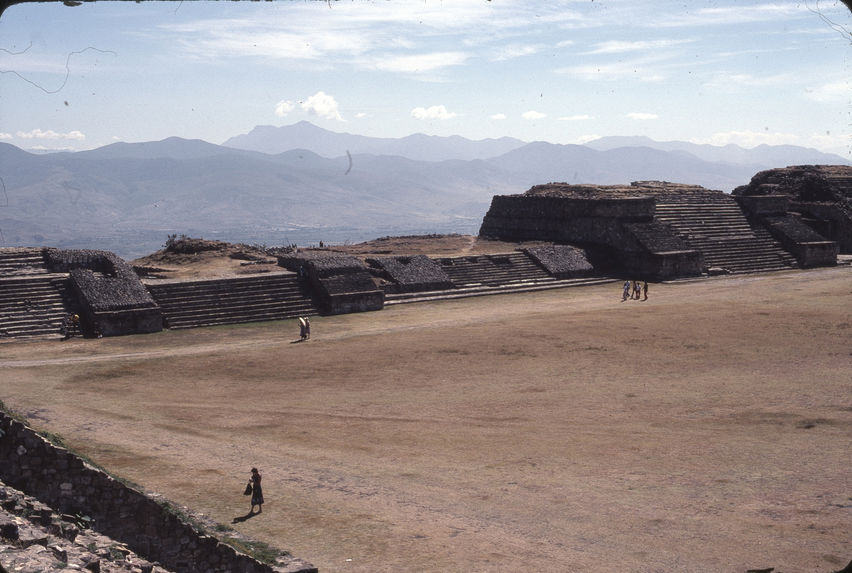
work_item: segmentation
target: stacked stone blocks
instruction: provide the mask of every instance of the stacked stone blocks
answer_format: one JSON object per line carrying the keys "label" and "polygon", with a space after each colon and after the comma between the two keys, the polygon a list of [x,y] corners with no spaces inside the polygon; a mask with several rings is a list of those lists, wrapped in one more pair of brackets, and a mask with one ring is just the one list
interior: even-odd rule
{"label": "stacked stone blocks", "polygon": [[261,563],[193,527],[165,504],[116,480],[65,449],[53,445],[24,424],[0,411],[0,480],[62,513],[84,515],[91,519],[96,529],[124,543],[133,551],[152,561],[157,561],[180,573],[276,573],[317,571],[313,567],[297,560],[283,558],[284,564],[280,566]]}

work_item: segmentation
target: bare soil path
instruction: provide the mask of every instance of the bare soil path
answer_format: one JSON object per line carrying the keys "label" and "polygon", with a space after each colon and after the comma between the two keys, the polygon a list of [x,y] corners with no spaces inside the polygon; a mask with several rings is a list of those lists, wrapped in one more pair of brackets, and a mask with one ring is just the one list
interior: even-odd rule
{"label": "bare soil path", "polygon": [[676,571],[735,572],[772,567],[783,573],[836,571],[852,557],[852,268],[836,268],[652,285],[648,302],[622,302],[619,284],[391,307],[380,312],[316,318],[311,342],[299,343],[295,320],[95,340],[0,344],[0,398],[39,428],[60,434],[68,443],[117,474],[227,524],[249,510],[241,491],[251,466],[262,470],[267,501],[262,514],[232,526],[312,562],[325,572],[428,571]]}

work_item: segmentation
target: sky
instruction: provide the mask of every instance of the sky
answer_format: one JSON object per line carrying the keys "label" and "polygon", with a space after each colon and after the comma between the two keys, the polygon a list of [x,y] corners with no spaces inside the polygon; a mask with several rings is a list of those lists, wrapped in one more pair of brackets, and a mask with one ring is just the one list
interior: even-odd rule
{"label": "sky", "polygon": [[327,1],[281,0],[274,2],[93,2],[71,7],[58,2],[12,5],[0,17],[0,140],[25,149],[86,150],[117,142],[157,141],[174,136],[219,144],[258,125],[287,125],[306,120],[332,131],[379,137],[402,137],[415,133],[480,139],[505,137],[577,145],[603,136],[642,135],[660,141],[678,140],[717,145],[802,145],[852,158],[852,14],[842,1],[656,0],[425,0]]}

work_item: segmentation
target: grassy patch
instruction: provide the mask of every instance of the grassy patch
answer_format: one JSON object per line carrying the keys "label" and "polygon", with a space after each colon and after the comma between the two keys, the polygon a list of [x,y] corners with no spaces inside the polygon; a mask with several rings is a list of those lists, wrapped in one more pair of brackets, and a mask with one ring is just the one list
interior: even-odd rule
{"label": "grassy patch", "polygon": [[258,561],[268,564],[275,564],[278,558],[282,556],[289,556],[288,552],[282,551],[263,542],[236,538],[227,536],[220,540],[235,549],[250,556]]}

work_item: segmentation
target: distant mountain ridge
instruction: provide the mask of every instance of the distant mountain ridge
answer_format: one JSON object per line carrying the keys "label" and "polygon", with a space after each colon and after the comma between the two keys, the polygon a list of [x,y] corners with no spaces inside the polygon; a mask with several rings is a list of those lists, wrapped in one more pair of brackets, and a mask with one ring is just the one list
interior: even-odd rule
{"label": "distant mountain ridge", "polygon": [[[348,153],[398,156],[424,161],[491,159],[532,143],[509,137],[474,141],[458,136],[431,136],[416,134],[400,138],[376,138],[326,130],[306,121],[301,121],[295,124],[284,126],[258,126],[248,133],[233,137],[221,144],[226,147],[275,154],[294,149],[306,149],[328,158],[342,157]],[[763,165],[767,168],[795,164],[851,164],[839,155],[822,152],[815,149],[788,145],[771,146],[764,144],[750,150],[733,144],[718,146],[677,141],[659,142],[644,136],[606,136],[581,145],[599,151],[610,151],[615,149],[644,147],[669,152],[684,152],[704,161],[748,165]],[[537,144],[560,145],[544,142],[531,142]]]}
{"label": "distant mountain ridge", "polygon": [[[793,147],[746,150],[728,147],[710,149],[680,142],[657,143],[650,140],[605,138],[590,145],[560,145],[543,142],[526,143],[508,138],[481,141],[419,135],[396,140],[333,133],[305,122],[282,128],[255,128],[280,151],[271,153],[173,137],[158,142],[116,143],[89,151],[32,154],[0,141],[0,172],[6,193],[0,199],[0,246],[34,245],[111,250],[128,259],[158,250],[168,234],[179,233],[234,242],[275,244],[359,241],[386,235],[459,232],[475,234],[494,195],[522,193],[533,185],[551,182],[612,184],[658,179],[729,191],[748,182],[756,172],[789,164],[819,163],[850,164],[841,157]],[[766,162],[776,151],[791,160],[783,164]],[[250,140],[238,136],[228,142],[248,144]],[[711,152],[716,160],[704,159]]]}
{"label": "distant mountain ridge", "polygon": [[464,160],[485,159],[497,156],[522,146],[526,142],[507,137],[474,141],[458,136],[445,137],[416,134],[401,138],[378,138],[328,131],[304,120],[295,124],[280,127],[258,126],[248,133],[230,138],[221,145],[227,147],[275,154],[294,149],[307,149],[323,157],[334,158],[350,154],[366,154],[399,156],[422,161]]}
{"label": "distant mountain ridge", "polygon": [[764,144],[748,149],[732,144],[717,146],[677,141],[658,142],[644,136],[608,136],[588,142],[586,146],[603,151],[627,147],[646,147],[663,151],[685,152],[706,161],[741,164],[789,165],[796,164],[850,164],[847,160],[839,156],[822,152],[815,149],[789,145],[772,146]]}

